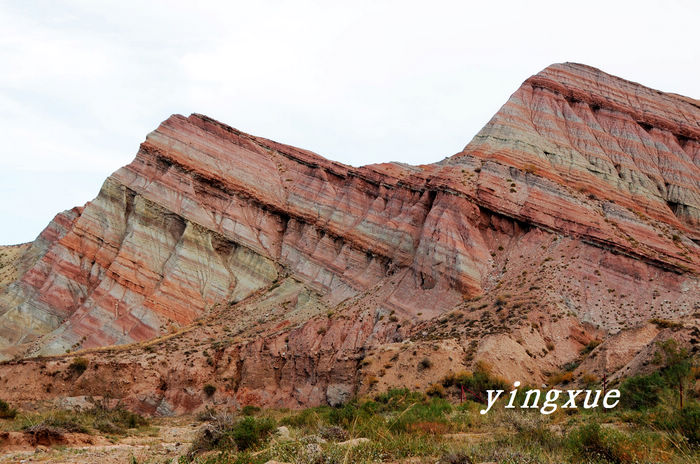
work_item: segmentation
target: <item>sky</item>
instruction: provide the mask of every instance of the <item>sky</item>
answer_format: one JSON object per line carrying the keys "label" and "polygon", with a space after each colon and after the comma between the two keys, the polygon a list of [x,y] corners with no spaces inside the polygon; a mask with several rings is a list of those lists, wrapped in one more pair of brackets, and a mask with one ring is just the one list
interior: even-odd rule
{"label": "sky", "polygon": [[389,161],[422,164],[436,162],[461,150],[527,77],[554,63],[568,61],[584,63],[654,88],[700,99],[700,1],[672,1],[501,2],[393,1],[157,1],[0,1],[0,245],[32,241],[58,212],[94,199],[106,177],[132,160],[146,135],[172,114],[202,113],[252,134],[314,151],[330,159],[356,166]]}

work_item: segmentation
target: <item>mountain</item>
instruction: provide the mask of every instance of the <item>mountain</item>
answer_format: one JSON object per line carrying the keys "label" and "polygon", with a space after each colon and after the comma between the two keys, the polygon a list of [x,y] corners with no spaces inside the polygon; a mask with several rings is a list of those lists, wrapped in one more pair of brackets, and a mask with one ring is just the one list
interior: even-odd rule
{"label": "mountain", "polygon": [[[448,373],[471,368],[478,361],[506,379],[540,384],[567,363],[581,363],[573,375],[623,375],[641,366],[655,340],[673,337],[697,347],[700,330],[700,101],[653,90],[582,64],[554,64],[526,81],[464,150],[436,164],[419,166],[390,163],[355,168],[324,159],[317,154],[244,133],[202,115],[171,116],[143,141],[133,162],[110,175],[93,201],[59,214],[26,249],[0,250],[0,265],[10,270],[0,283],[0,379],[7,397],[17,403],[89,395],[120,399],[133,408],[156,415],[188,412],[209,404],[283,406],[341,403],[354,395],[399,385],[422,389]],[[77,375],[70,366],[80,356],[90,367]],[[201,390],[205,383],[217,387],[211,398]],[[602,343],[582,360],[581,349]]]}

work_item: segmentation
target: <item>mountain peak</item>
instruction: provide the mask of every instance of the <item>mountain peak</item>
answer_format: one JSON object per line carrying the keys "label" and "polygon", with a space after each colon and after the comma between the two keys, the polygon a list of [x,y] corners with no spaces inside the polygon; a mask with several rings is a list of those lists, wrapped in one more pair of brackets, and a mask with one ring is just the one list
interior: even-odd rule
{"label": "mountain peak", "polygon": [[700,239],[700,119],[700,107],[692,100],[661,92],[605,73],[595,68],[575,63],[554,64],[526,80],[489,122],[459,154],[447,162],[454,163],[472,157],[499,162],[523,169],[528,166],[550,179],[605,200],[613,201],[635,212],[683,229],[695,240]]}

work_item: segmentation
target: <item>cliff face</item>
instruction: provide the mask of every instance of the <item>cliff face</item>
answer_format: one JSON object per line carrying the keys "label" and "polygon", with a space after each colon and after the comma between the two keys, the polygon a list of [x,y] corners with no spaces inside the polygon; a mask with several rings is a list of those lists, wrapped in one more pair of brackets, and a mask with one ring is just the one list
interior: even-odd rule
{"label": "cliff face", "polygon": [[[332,162],[315,154],[243,133],[201,115],[169,117],[141,146],[134,161],[108,177],[95,201],[58,215],[36,241],[15,261],[17,280],[0,288],[0,352],[5,358],[57,354],[83,349],[93,368],[76,380],[64,370],[71,356],[26,359],[0,365],[5,391],[19,401],[53,396],[102,395],[106,391],[149,413],[189,412],[205,403],[200,386],[213,381],[223,386],[211,400],[229,404],[294,405],[341,401],[353,394],[394,385],[425,385],[451,370],[467,368],[476,358],[490,361],[496,373],[523,381],[542,381],[547,373],[576,357],[580,348],[592,339],[643,325],[650,318],[671,318],[696,327],[691,315],[699,309],[700,207],[700,103],[691,99],[655,91],[582,65],[556,64],[527,80],[463,151],[435,165],[414,167],[393,163],[355,168]],[[591,363],[591,369],[621,370],[637,352],[626,351],[605,364]],[[424,352],[443,360],[430,372],[416,371],[416,358]],[[637,330],[636,343],[643,345],[659,335],[659,330]],[[22,388],[30,378],[36,389]]]}
{"label": "cliff face", "polygon": [[634,212],[683,230],[691,238],[699,241],[700,219],[699,173],[700,159],[699,101],[672,94],[667,94],[611,76],[587,65],[568,64],[554,65],[527,80],[465,149],[463,153],[450,159],[449,164],[458,164],[471,157],[498,162],[536,173],[596,198],[612,201]]}

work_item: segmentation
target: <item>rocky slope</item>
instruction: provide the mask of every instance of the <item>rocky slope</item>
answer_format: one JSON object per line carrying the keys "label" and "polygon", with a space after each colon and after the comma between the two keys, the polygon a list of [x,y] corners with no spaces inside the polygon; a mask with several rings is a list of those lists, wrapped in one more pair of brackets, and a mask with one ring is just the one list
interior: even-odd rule
{"label": "rocky slope", "polygon": [[[393,163],[354,168],[327,160],[310,152],[246,134],[201,115],[172,116],[146,138],[133,162],[110,176],[93,202],[58,215],[34,243],[14,261],[18,278],[0,289],[0,352],[7,361],[0,368],[3,395],[18,402],[86,395],[118,397],[144,412],[166,414],[193,410],[211,402],[287,406],[340,402],[355,394],[395,385],[423,387],[450,371],[469,368],[475,360],[488,361],[497,375],[535,383],[579,356],[580,349],[595,338],[608,338],[588,365],[591,372],[622,370],[652,340],[672,334],[647,323],[652,318],[682,321],[674,336],[697,345],[700,255],[700,102],[656,91],[580,64],[552,65],[526,81],[464,150],[438,164],[415,167]],[[91,367],[79,375],[69,367],[77,351]],[[201,392],[205,382],[218,387],[211,399]],[[426,370],[422,358],[437,360]],[[631,334],[622,344],[617,334]]]}

